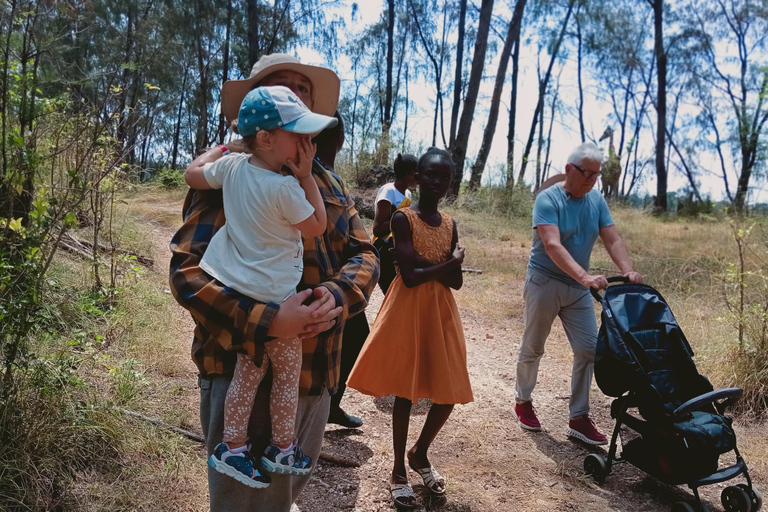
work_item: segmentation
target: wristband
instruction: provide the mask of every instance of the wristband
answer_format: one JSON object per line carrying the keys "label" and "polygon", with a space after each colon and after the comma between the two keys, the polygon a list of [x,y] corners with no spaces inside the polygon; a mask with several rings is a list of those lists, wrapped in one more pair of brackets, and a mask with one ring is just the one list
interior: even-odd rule
{"label": "wristband", "polygon": [[218,147],[221,151],[223,155],[224,157],[232,152],[224,145],[223,144],[219,144]]}

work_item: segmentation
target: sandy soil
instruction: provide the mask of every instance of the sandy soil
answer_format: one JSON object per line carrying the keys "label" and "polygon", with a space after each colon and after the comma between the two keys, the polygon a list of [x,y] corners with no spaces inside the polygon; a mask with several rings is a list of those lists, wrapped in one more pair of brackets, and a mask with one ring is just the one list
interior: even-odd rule
{"label": "sandy soil", "polygon": [[[534,398],[539,417],[547,431],[532,434],[519,428],[513,412],[515,363],[522,326],[522,278],[505,288],[510,304],[503,321],[465,311],[461,303],[472,290],[473,274],[466,274],[464,288],[456,294],[467,341],[469,370],[475,397],[474,403],[457,407],[432,447],[431,462],[448,479],[446,498],[437,502],[431,500],[414,471],[408,477],[427,510],[452,511],[669,511],[673,503],[692,497],[687,488],[664,485],[626,463],[615,467],[612,474],[599,486],[584,476],[582,465],[587,453],[608,453],[604,447],[590,448],[566,438],[567,407],[570,390],[570,352],[559,322],[555,324],[541,367]],[[354,511],[369,512],[394,510],[387,487],[392,461],[390,424],[392,397],[374,399],[349,389],[342,403],[344,409],[363,418],[365,424],[357,431],[329,425],[325,434],[324,453],[360,465],[352,468],[321,460],[309,484],[294,508],[304,512]],[[178,400],[195,420],[199,403],[194,367],[187,356],[192,323],[185,311],[178,307],[178,317],[170,320],[185,327],[177,328],[180,359],[187,361],[172,385],[182,388]],[[166,273],[169,255],[167,245],[179,221],[157,219],[178,219],[180,204],[154,204],[158,216],[153,216],[150,235],[158,262],[153,272]],[[599,428],[607,435],[614,427],[608,413],[611,400],[592,387],[592,414]],[[702,488],[702,496],[711,510],[722,510],[720,495],[723,484]],[[423,401],[413,408],[410,438],[416,439],[430,402]],[[365,314],[372,324],[382,298],[378,288]],[[190,510],[205,508],[206,495],[190,495]],[[738,425],[737,436],[747,431],[753,438],[758,427]],[[758,487],[768,491],[764,475],[752,474]],[[527,249],[523,247],[510,257],[527,258]],[[204,467],[204,452],[200,450],[201,472]],[[199,424],[192,420],[191,428],[199,432]],[[749,463],[749,452],[741,451]],[[731,462],[728,454],[722,460]]]}

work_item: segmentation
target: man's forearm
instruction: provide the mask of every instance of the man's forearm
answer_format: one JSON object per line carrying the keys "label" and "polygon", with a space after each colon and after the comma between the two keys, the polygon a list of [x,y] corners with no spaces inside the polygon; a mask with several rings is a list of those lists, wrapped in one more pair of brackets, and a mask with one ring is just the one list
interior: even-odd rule
{"label": "man's forearm", "polygon": [[545,248],[547,254],[558,267],[579,283],[584,284],[585,279],[589,276],[588,272],[579,265],[568,252],[562,244],[557,243],[547,245]]}
{"label": "man's forearm", "polygon": [[614,263],[619,269],[622,275],[633,271],[633,266],[625,244],[614,224],[601,229],[600,234],[601,239],[609,255]]}
{"label": "man's forearm", "polygon": [[350,255],[345,264],[340,268],[339,272],[320,285],[329,289],[336,299],[337,306],[343,307],[342,317],[347,318],[364,310],[379,278],[379,258],[376,250],[371,243],[363,224],[356,210],[352,206],[349,224],[349,241],[346,249]]}
{"label": "man's forearm", "polygon": [[619,239],[612,244],[606,246],[606,250],[614,263],[619,269],[622,274],[633,271],[633,266],[629,255],[625,245],[621,239]]}

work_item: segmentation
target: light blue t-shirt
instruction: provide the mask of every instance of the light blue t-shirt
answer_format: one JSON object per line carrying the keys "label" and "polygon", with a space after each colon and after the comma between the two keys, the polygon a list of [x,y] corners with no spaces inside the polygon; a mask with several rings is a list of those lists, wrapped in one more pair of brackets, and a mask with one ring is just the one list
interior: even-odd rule
{"label": "light blue t-shirt", "polygon": [[592,249],[601,229],[614,223],[605,200],[600,192],[594,189],[581,198],[576,198],[569,195],[561,185],[554,185],[538,194],[534,204],[532,217],[533,239],[528,267],[571,285],[583,287],[555,264],[546,252],[543,242],[535,228],[541,224],[558,226],[562,245],[581,267],[588,271]]}

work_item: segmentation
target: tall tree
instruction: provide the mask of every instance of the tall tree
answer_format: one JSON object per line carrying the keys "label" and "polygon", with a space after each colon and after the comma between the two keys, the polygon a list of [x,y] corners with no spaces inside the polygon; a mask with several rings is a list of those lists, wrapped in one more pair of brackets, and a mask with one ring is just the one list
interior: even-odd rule
{"label": "tall tree", "polygon": [[455,141],[450,150],[455,167],[455,174],[451,189],[451,195],[457,198],[462,179],[467,147],[477,99],[482,78],[493,6],[493,0],[483,0],[481,5],[471,70],[465,99]]}
{"label": "tall tree", "polygon": [[[598,82],[610,102],[614,114],[608,118],[607,126],[618,135],[618,143],[615,148],[615,154],[619,162],[612,171],[621,173],[621,160],[627,147],[628,134],[631,130],[632,112],[630,108],[640,95],[648,92],[644,80],[645,70],[648,65],[646,58],[656,61],[647,51],[648,35],[645,28],[649,14],[640,12],[631,5],[616,5],[607,1],[597,1],[590,4],[586,14],[588,20],[585,47],[594,67],[598,72]],[[615,191],[618,196],[622,196],[622,187],[617,185]],[[636,126],[642,125],[642,119],[635,119]],[[638,114],[643,117],[645,111],[644,107]]]}
{"label": "tall tree", "polygon": [[666,127],[667,55],[664,48],[663,23],[664,4],[663,0],[646,0],[653,10],[654,18],[654,48],[656,63],[657,86],[656,105],[657,114],[656,137],[656,154],[655,158],[657,185],[657,191],[654,205],[656,212],[664,212],[667,208],[667,171],[665,167]]}
{"label": "tall tree", "polygon": [[392,122],[393,98],[393,65],[394,43],[395,19],[395,0],[387,0],[388,9],[387,12],[388,17],[387,30],[386,78],[385,96],[384,103],[384,113],[382,121],[382,132],[380,146],[380,163],[384,164],[388,164],[389,142],[389,134]]}
{"label": "tall tree", "polygon": [[[442,36],[439,43],[435,42],[431,34],[427,32],[420,19],[431,20],[432,16],[423,15],[418,9],[414,0],[409,0],[415,26],[426,55],[432,65],[436,91],[435,100],[435,106],[433,119],[432,146],[436,146],[437,134],[437,129],[443,102],[442,77],[445,57],[446,43],[446,36],[448,24],[447,14],[448,12],[448,2],[444,1],[442,9],[443,16],[442,27]],[[443,144],[447,146],[444,130],[441,122],[441,131]]]}
{"label": "tall tree", "polygon": [[517,0],[513,13],[509,23],[504,45],[501,53],[490,105],[489,118],[484,131],[481,146],[472,168],[469,186],[469,190],[476,190],[480,185],[482,176],[490,150],[497,123],[501,97],[507,71],[508,64],[512,48],[516,41],[519,43],[522,18],[527,0]]}
{"label": "tall tree", "polygon": [[460,0],[460,11],[458,25],[454,82],[453,102],[452,106],[451,121],[449,132],[449,147],[453,147],[455,144],[457,126],[461,101],[462,81],[462,74],[464,43],[467,4],[467,0]]}
{"label": "tall tree", "polygon": [[520,39],[520,35],[522,31],[522,24],[521,30],[517,31],[515,40],[513,42],[514,49],[511,56],[512,64],[511,91],[509,109],[509,114],[507,140],[506,186],[510,188],[514,185],[514,155],[515,135],[517,108],[518,78],[519,72]]}
{"label": "tall tree", "polygon": [[579,100],[578,103],[578,115],[580,138],[583,144],[586,140],[584,118],[584,96],[582,74],[583,39],[582,34],[582,9],[584,2],[580,0],[574,19],[576,26],[577,50],[577,80]]}
{"label": "tall tree", "polygon": [[[726,193],[738,213],[745,213],[750,183],[762,153],[766,148],[764,130],[768,121],[768,72],[764,53],[768,44],[768,7],[765,3],[748,0],[717,0],[704,6],[691,4],[688,11],[696,29],[695,38],[697,42],[695,60],[689,61],[694,80],[695,100],[700,109],[699,124],[716,140],[708,149],[717,155]],[[738,49],[734,57],[725,52],[729,47]],[[735,176],[735,193],[732,190],[731,176]],[[727,164],[728,160],[734,161],[732,167]],[[727,158],[729,148],[732,158]]]}
{"label": "tall tree", "polygon": [[567,26],[575,4],[576,0],[569,0],[565,17],[563,21],[561,29],[552,48],[551,57],[547,70],[543,78],[539,79],[539,90],[538,99],[524,152],[520,170],[517,179],[518,186],[522,186],[525,175],[528,160],[535,136],[536,126],[541,112],[544,107],[544,100],[554,64],[558,56],[559,50],[565,34]]}

